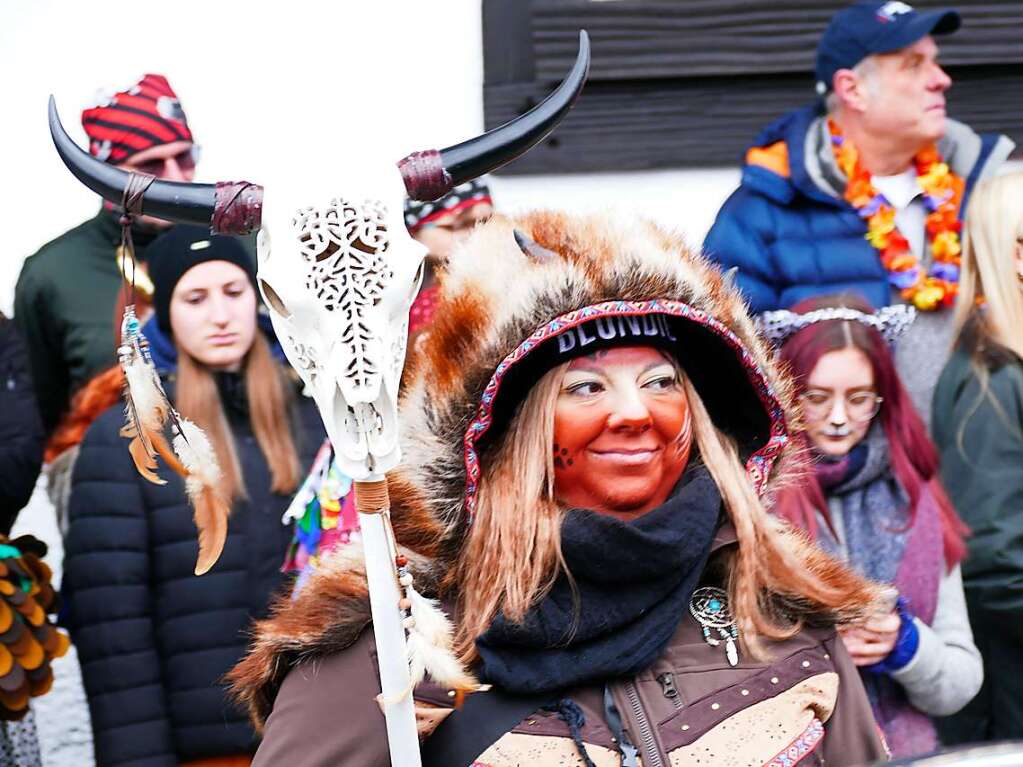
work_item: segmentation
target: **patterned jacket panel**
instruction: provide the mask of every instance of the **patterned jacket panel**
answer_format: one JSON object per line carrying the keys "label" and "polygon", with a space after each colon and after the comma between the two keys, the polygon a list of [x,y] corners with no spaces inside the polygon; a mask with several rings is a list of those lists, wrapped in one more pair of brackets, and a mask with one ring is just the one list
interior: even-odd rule
{"label": "patterned jacket panel", "polygon": [[[723,648],[706,644],[694,620],[686,617],[665,653],[651,668],[631,680],[611,684],[611,696],[642,765],[777,765],[826,763],[831,765],[868,763],[885,755],[868,706],[849,689],[861,686],[855,669],[834,634],[806,631],[789,640],[771,646],[772,660],[768,664],[743,659],[733,668],[726,661]],[[583,764],[568,726],[557,713],[542,710],[531,715],[477,758],[478,767],[505,767],[528,763],[546,766]],[[603,692],[594,688],[575,691],[571,696],[583,711],[586,720],[579,733],[594,764],[621,765],[618,743],[608,725]]]}

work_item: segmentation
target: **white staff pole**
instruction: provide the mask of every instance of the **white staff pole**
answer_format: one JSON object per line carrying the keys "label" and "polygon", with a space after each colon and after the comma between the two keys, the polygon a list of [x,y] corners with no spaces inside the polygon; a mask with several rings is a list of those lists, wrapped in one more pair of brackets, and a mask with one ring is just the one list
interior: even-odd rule
{"label": "white staff pole", "polygon": [[389,509],[386,480],[378,478],[354,483],[355,500],[360,522],[382,694],[381,703],[385,718],[392,767],[421,767],[421,759],[402,615],[399,607],[400,593],[386,515]]}

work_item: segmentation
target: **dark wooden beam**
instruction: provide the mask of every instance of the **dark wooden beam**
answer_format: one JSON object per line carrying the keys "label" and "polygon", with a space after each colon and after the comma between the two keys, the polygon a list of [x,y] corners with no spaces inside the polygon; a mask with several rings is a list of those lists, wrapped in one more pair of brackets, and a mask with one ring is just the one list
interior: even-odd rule
{"label": "dark wooden beam", "polygon": [[[570,68],[576,53],[578,30],[586,27],[591,37],[593,54],[590,77],[592,81],[750,74],[813,72],[816,44],[834,11],[846,5],[848,0],[770,0],[634,0],[614,2],[593,2],[589,0],[534,0],[532,7],[532,45],[537,80],[556,81]],[[918,9],[955,5],[964,18],[962,29],[940,40],[943,62],[956,66],[1023,62],[1023,43],[1019,40],[1023,22],[1022,0],[965,0],[955,3],[923,0],[913,3]],[[503,6],[506,13],[530,14],[528,3],[488,0],[483,6]],[[509,32],[501,38],[504,44],[522,30],[505,22]],[[523,82],[532,77],[504,82]]]}
{"label": "dark wooden beam", "polygon": [[[482,7],[482,26],[485,86],[505,85],[511,83],[532,82],[535,78],[531,18],[528,3],[504,0],[484,0]],[[565,71],[571,68],[571,62]]]}
{"label": "dark wooden beam", "polygon": [[[812,78],[806,74],[611,82],[590,81],[573,110],[550,138],[501,172],[511,174],[529,174],[633,170],[738,165],[747,146],[768,122],[812,99]],[[1019,65],[952,68],[955,84],[949,96],[951,114],[980,132],[993,131],[1008,133],[1018,144],[1023,144],[1023,92]],[[491,128],[521,114],[544,97],[549,88],[531,82],[484,88],[486,125]]]}

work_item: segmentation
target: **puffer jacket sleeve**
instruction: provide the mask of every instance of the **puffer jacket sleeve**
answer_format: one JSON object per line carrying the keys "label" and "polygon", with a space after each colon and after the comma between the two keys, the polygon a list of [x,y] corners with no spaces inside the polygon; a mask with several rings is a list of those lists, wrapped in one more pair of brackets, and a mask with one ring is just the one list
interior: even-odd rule
{"label": "puffer jacket sleeve", "polygon": [[770,214],[765,201],[740,187],[726,200],[704,242],[703,252],[724,270],[736,268],[735,283],[749,303],[750,311],[755,314],[785,308],[781,306],[781,286],[777,285],[778,271],[774,266],[766,241],[754,226],[753,222]]}
{"label": "puffer jacket sleeve", "polygon": [[20,510],[28,503],[41,468],[43,452],[43,431],[33,391],[26,353],[21,337],[13,323],[0,314],[0,533],[8,534]]}
{"label": "puffer jacket sleeve", "polygon": [[57,425],[64,410],[67,406],[70,392],[70,373],[63,359],[62,342],[62,331],[50,305],[51,299],[45,295],[41,279],[37,279],[34,270],[27,263],[19,278],[15,292],[15,310],[14,321],[24,338],[39,411],[45,432],[49,434]]}
{"label": "puffer jacket sleeve", "polygon": [[823,742],[823,763],[829,765],[869,765],[889,757],[880,729],[875,720],[859,672],[836,634],[824,644],[833,661],[839,677],[838,694],[834,710],[825,725],[825,736]]}
{"label": "puffer jacket sleeve", "polygon": [[127,450],[127,443],[118,433],[122,417],[118,406],[102,414],[85,435],[73,475],[64,567],[64,584],[73,639],[77,648],[91,713],[96,759],[98,767],[176,767],[176,763],[151,615],[149,528],[141,484]]}

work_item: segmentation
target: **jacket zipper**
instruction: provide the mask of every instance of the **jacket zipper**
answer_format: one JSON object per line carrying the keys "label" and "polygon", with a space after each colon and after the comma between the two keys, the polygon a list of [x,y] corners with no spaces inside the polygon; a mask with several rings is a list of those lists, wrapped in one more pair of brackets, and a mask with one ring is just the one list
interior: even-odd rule
{"label": "jacket zipper", "polygon": [[636,724],[640,741],[639,745],[643,758],[643,767],[666,767],[665,762],[658,749],[651,724],[642,706],[636,686],[631,680],[623,684],[624,689],[634,721]]}
{"label": "jacket zipper", "polygon": [[655,677],[661,686],[664,696],[669,699],[677,710],[681,710],[684,706],[681,700],[677,689],[674,682],[674,675],[670,672],[665,672]]}

